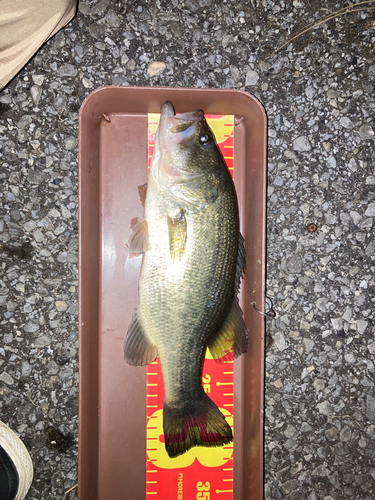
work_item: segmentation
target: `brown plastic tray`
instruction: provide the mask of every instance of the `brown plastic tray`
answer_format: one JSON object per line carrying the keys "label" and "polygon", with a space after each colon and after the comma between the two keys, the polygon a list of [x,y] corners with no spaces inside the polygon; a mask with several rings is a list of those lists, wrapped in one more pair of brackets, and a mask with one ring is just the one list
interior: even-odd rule
{"label": "brown plastic tray", "polygon": [[263,107],[252,95],[235,90],[111,86],[98,89],[88,96],[81,107],[79,125],[80,219],[80,284],[79,307],[80,352],[79,463],[79,500],[141,500],[146,498],[146,367],[133,368],[127,365],[123,358],[123,344],[134,307],[138,301],[139,258],[127,260],[126,242],[130,234],[131,220],[142,217],[143,211],[137,188],[147,182],[148,112],[158,113],[164,101],[170,100],[178,113],[201,109],[206,113],[235,115],[234,158],[234,179],[239,200],[241,231],[244,237],[247,257],[246,274],[241,287],[240,302],[249,332],[249,347],[247,353],[235,361],[234,378],[235,407],[234,470],[234,500],[263,500],[264,319],[252,306],[253,301],[260,311],[264,311],[265,273],[266,146],[266,117]]}

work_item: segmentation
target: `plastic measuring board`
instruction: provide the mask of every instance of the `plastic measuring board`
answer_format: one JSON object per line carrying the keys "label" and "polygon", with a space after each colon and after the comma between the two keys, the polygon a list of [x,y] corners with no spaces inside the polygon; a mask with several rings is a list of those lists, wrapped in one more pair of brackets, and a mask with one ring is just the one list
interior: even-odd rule
{"label": "plastic measuring board", "polygon": [[[163,416],[164,388],[161,367],[158,358],[147,366],[147,453],[146,476],[146,495],[148,500],[220,500],[233,500],[233,443],[221,447],[194,447],[181,456],[171,459],[165,450],[163,428]],[[233,385],[234,381],[233,360],[225,358],[219,363],[213,360],[208,350],[202,372],[202,382],[203,388],[220,409],[233,431],[234,392]],[[206,115],[207,121],[214,133],[218,146],[222,153],[228,167],[233,177],[234,115]],[[159,114],[148,114],[148,165],[150,165],[154,147],[154,139],[160,116]]]}

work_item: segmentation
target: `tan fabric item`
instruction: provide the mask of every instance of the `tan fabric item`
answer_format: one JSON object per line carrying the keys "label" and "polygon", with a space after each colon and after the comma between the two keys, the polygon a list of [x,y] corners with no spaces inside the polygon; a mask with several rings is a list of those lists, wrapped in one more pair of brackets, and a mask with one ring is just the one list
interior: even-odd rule
{"label": "tan fabric item", "polygon": [[0,90],[10,81],[44,43],[61,29],[74,17],[77,6],[77,0],[0,0]]}

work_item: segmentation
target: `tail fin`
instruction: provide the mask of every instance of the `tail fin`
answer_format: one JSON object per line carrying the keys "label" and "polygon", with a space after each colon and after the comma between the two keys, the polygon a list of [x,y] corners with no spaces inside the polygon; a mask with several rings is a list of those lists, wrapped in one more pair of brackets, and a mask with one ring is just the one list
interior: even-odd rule
{"label": "tail fin", "polygon": [[203,391],[201,397],[187,408],[174,408],[164,403],[163,422],[166,451],[171,458],[181,455],[194,446],[217,447],[231,442],[233,437],[231,428],[214,402]]}

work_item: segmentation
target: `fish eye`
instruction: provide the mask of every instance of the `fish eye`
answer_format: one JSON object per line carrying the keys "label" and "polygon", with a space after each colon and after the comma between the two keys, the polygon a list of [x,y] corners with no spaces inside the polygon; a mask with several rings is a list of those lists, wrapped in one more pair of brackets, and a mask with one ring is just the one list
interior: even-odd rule
{"label": "fish eye", "polygon": [[202,145],[204,145],[208,144],[211,140],[211,138],[209,134],[208,133],[204,133],[200,135],[199,140]]}

